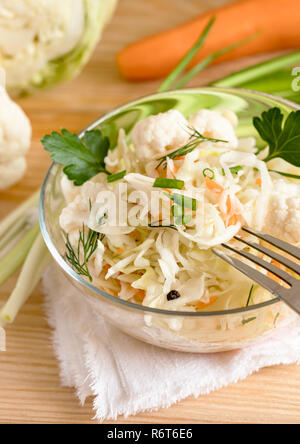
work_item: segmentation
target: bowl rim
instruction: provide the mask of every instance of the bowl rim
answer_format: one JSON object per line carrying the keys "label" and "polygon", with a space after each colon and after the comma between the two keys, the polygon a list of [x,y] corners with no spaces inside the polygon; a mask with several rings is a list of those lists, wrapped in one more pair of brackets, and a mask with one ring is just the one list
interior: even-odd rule
{"label": "bowl rim", "polygon": [[[92,292],[114,304],[118,304],[126,309],[137,310],[148,313],[167,316],[178,317],[196,317],[196,318],[249,313],[275,304],[280,302],[280,298],[276,297],[262,303],[246,307],[227,310],[200,312],[191,312],[167,310],[144,306],[123,300],[104,291],[98,288],[84,279],[72,269],[70,265],[66,262],[56,248],[48,232],[44,215],[45,191],[53,169],[60,166],[53,162],[47,172],[42,185],[39,203],[39,219],[41,231],[43,237],[46,245],[54,259],[66,274],[78,283]],[[177,93],[192,94],[194,93],[214,91],[222,93],[236,94],[238,92],[251,93],[263,98],[268,98],[274,100],[280,104],[286,105],[296,110],[300,108],[297,104],[282,98],[265,93],[253,90],[240,88],[208,87],[196,87],[178,90],[175,90],[147,95],[126,103],[114,109],[95,120],[78,133],[79,137],[83,135],[86,131],[100,124],[131,106],[135,106],[145,99],[157,98],[160,96],[168,96]]]}

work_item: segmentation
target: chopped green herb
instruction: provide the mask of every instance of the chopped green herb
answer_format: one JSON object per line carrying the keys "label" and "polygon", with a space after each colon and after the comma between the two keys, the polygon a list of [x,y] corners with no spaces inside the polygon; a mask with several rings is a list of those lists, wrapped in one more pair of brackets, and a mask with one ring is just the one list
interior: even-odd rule
{"label": "chopped green herb", "polygon": [[183,207],[177,205],[173,205],[171,209],[172,213],[173,216],[176,217],[182,217],[184,213],[184,208],[181,208]]}
{"label": "chopped green herb", "polygon": [[261,138],[269,144],[269,155],[264,159],[265,163],[275,158],[281,158],[295,166],[300,167],[300,152],[299,148],[300,144],[300,110],[291,112],[283,125],[284,116],[278,107],[276,107],[262,113],[261,117],[256,117],[253,119],[253,123]]}
{"label": "chopped green herb", "polygon": [[177,189],[181,190],[184,186],[184,181],[175,179],[161,178],[157,178],[154,183],[153,186],[153,187],[164,188],[173,189]]}
{"label": "chopped green herb", "polygon": [[185,214],[185,208],[182,207],[177,205],[173,205],[171,210],[173,215],[175,219],[175,224],[178,225],[186,225],[192,220],[192,216],[190,215]]}
{"label": "chopped green herb", "polygon": [[192,218],[192,216],[190,215],[182,215],[184,216],[175,217],[175,225],[186,225],[191,222]]}
{"label": "chopped green herb", "polygon": [[123,179],[126,174],[126,170],[125,170],[123,171],[122,171],[118,173],[111,175],[110,174],[107,178],[107,182],[109,183],[112,183],[120,180]]}
{"label": "chopped green herb", "polygon": [[[91,283],[93,280],[88,267],[88,263],[90,259],[96,250],[98,245],[98,241],[100,237],[100,233],[98,233],[90,229],[86,232],[86,228],[83,223],[83,229],[79,231],[79,238],[77,248],[76,246],[75,250],[71,244],[68,234],[66,238],[67,240],[66,244],[67,252],[65,255],[66,260],[67,260],[75,271],[80,275],[87,276]],[[102,235],[101,240],[105,237]]]}
{"label": "chopped green herb", "polygon": [[213,180],[215,178],[215,174],[213,170],[209,168],[205,168],[203,171],[203,173],[204,177],[208,177]]}
{"label": "chopped green herb", "polygon": [[82,140],[75,134],[70,133],[67,129],[62,129],[61,134],[54,132],[50,135],[46,135],[41,141],[44,147],[51,155],[51,159],[57,163],[64,166],[64,172],[71,181],[73,181],[75,186],[80,186],[93,177],[101,172],[110,175],[106,168],[104,160],[107,155],[110,145],[108,137],[103,137],[102,133],[98,130],[87,131]]}
{"label": "chopped green herb", "polygon": [[[241,166],[234,166],[236,167],[231,167],[229,168],[231,173],[233,174],[237,174],[239,171],[243,170],[243,167]],[[222,175],[225,176],[225,171],[226,170],[222,169]]]}
{"label": "chopped green herb", "polygon": [[255,317],[251,317],[253,318],[247,318],[249,319],[242,320],[242,324],[245,325],[251,322],[252,322],[258,318]]}
{"label": "chopped green herb", "polygon": [[171,159],[175,159],[178,157],[184,156],[193,151],[202,143],[206,141],[210,141],[215,143],[219,142],[228,143],[228,141],[206,137],[204,136],[198,131],[194,128],[190,127],[188,128],[190,136],[189,141],[187,144],[171,153],[168,154],[158,159],[159,163],[157,166],[158,169],[162,164],[165,169],[167,165],[167,158]]}
{"label": "chopped green herb", "polygon": [[172,200],[175,204],[183,208],[187,208],[193,211],[195,211],[199,208],[198,207],[199,202],[195,199],[190,197],[175,193],[171,195],[164,193],[168,198]]}

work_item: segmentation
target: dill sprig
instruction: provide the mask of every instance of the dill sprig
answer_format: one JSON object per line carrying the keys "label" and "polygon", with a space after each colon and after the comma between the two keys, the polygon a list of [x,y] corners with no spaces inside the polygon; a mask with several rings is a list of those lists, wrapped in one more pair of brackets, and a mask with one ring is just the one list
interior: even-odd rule
{"label": "dill sprig", "polygon": [[76,270],[79,275],[85,276],[92,282],[93,280],[88,267],[88,263],[90,259],[96,250],[98,245],[98,240],[103,240],[104,236],[90,229],[86,233],[86,228],[83,223],[83,229],[79,231],[79,238],[76,250],[74,249],[67,234],[66,239],[66,243],[67,253],[65,254],[65,258],[70,264],[74,270]]}
{"label": "dill sprig", "polygon": [[186,155],[193,151],[202,143],[206,141],[210,141],[214,143],[221,142],[228,143],[228,141],[206,137],[202,135],[199,131],[192,127],[188,127],[188,132],[190,136],[188,143],[180,148],[158,159],[159,163],[157,166],[158,169],[162,164],[164,169],[166,168],[167,164],[167,158],[172,159],[176,159],[177,157],[181,157]]}

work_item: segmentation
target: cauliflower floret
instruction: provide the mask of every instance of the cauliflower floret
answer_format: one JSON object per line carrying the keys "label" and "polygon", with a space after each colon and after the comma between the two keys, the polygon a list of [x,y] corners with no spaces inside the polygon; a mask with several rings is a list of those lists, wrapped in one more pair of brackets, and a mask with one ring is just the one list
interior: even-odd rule
{"label": "cauliflower floret", "polygon": [[68,203],[72,202],[79,193],[80,192],[80,188],[73,185],[73,182],[69,180],[67,176],[64,173],[61,180],[61,189],[64,197],[67,202]]}
{"label": "cauliflower floret", "polygon": [[79,188],[80,192],[76,196],[62,211],[60,218],[60,225],[63,230],[70,235],[74,235],[74,241],[80,229],[81,231],[84,223],[87,226],[90,214],[91,205],[95,202],[98,194],[103,188],[103,184],[96,183],[89,181]]}
{"label": "cauliflower floret", "polygon": [[8,162],[18,157],[24,156],[29,148],[31,139],[31,128],[30,121],[20,107],[10,99],[4,87],[0,85],[0,163]]}
{"label": "cauliflower floret", "polygon": [[283,179],[278,180],[273,182],[273,190],[269,201],[269,205],[264,228],[265,232],[288,242],[295,244],[300,244],[300,187],[298,184],[290,183]]}
{"label": "cauliflower floret", "polygon": [[169,110],[168,112],[149,117],[137,123],[132,131],[132,141],[136,151],[136,156],[140,161],[149,160],[160,157],[166,154],[167,151],[178,148],[185,145],[188,141],[189,135],[187,130],[188,126],[188,122],[180,112],[176,110]]}
{"label": "cauliflower floret", "polygon": [[217,112],[206,109],[202,109],[194,114],[189,120],[189,126],[194,128],[198,131],[204,136],[219,139],[225,140],[229,142],[225,144],[220,142],[220,144],[232,148],[238,148],[238,140],[235,134],[234,127],[237,123],[237,119],[234,119],[235,114],[226,112],[222,115]]}
{"label": "cauliflower floret", "polygon": [[232,110],[228,109],[223,109],[221,113],[223,117],[227,119],[231,124],[233,128],[236,128],[238,125],[238,118],[237,116]]}
{"label": "cauliflower floret", "polygon": [[20,180],[23,176],[26,170],[26,159],[23,157],[18,157],[8,162],[0,163],[0,190],[5,189],[11,186]]}

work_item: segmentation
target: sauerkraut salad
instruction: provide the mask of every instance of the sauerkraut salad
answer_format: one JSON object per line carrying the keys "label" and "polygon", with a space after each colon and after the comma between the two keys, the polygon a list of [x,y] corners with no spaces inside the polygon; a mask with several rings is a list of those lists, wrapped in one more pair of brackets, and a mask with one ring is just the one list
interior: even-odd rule
{"label": "sauerkraut salad", "polygon": [[[101,167],[103,171],[87,180],[80,186],[75,186],[67,175],[63,176],[61,184],[66,203],[60,215],[60,225],[66,240],[66,258],[77,271],[97,287],[121,299],[148,307],[187,312],[223,310],[251,305],[270,299],[271,295],[248,278],[220,259],[213,253],[212,248],[227,242],[246,248],[233,238],[238,234],[249,237],[241,228],[245,225],[265,232],[297,245],[300,239],[300,187],[296,181],[270,171],[276,169],[293,174],[299,173],[299,169],[280,159],[264,162],[264,152],[257,150],[255,138],[237,138],[235,130],[238,124],[237,116],[231,110],[215,111],[201,109],[187,120],[179,111],[174,110],[151,116],[137,123],[128,137],[122,128],[119,133],[117,148],[107,151]],[[109,217],[112,201],[115,209],[114,220]]]}

